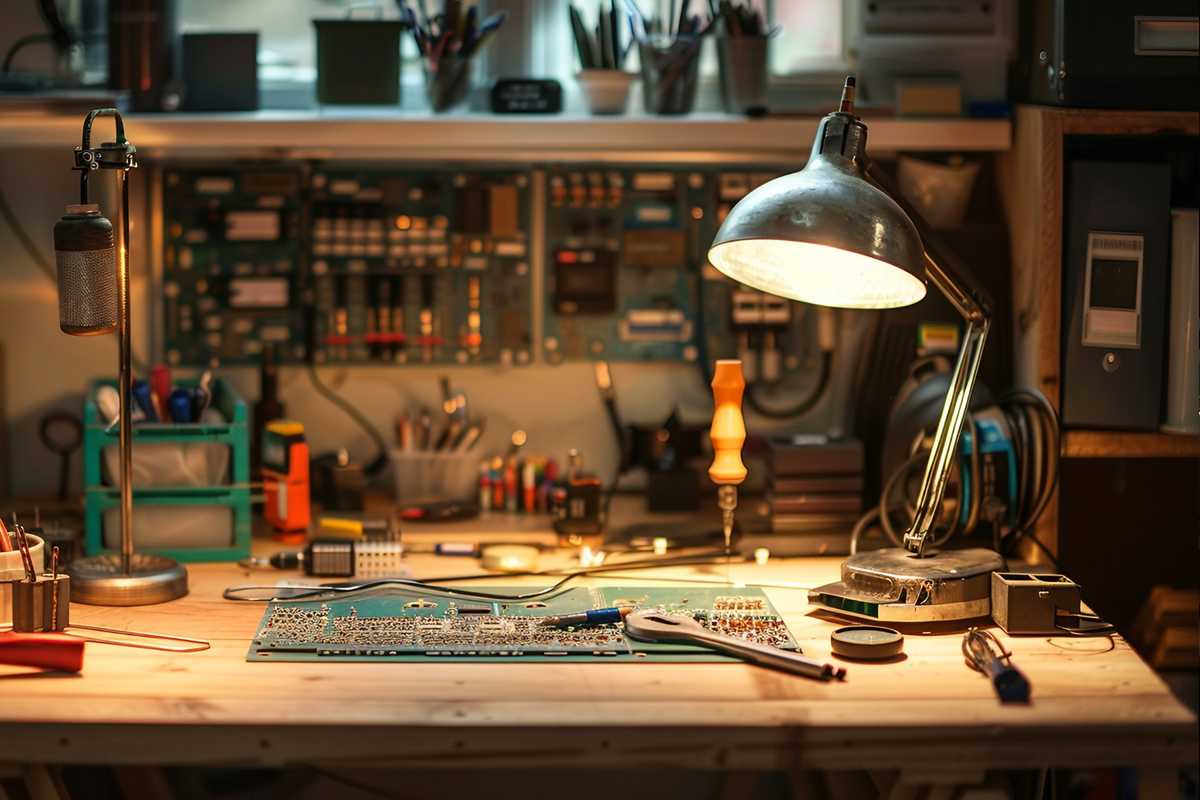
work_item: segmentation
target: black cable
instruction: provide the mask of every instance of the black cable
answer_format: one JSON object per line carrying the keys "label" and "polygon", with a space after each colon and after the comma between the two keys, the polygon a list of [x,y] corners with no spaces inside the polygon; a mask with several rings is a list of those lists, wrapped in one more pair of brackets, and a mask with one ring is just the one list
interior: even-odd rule
{"label": "black cable", "polygon": [[53,38],[48,34],[31,34],[20,38],[6,51],[2,64],[0,64],[0,73],[6,74],[10,72],[11,68],[12,62],[19,51],[29,45],[44,42],[53,42]]}
{"label": "black cable", "polygon": [[8,202],[1,186],[0,189],[0,216],[3,216],[7,224],[18,241],[38,268],[43,272],[50,281],[57,285],[57,270],[37,249],[35,244],[25,231]]}
{"label": "black cable", "polygon": [[[328,594],[347,594],[389,586],[405,587],[465,597],[506,602],[520,602],[545,598],[552,595],[577,578],[603,572],[676,566],[727,563],[723,549],[719,553],[711,551],[672,557],[647,559],[589,567],[564,573],[560,570],[495,573],[473,573],[469,575],[437,577],[424,580],[392,578],[347,584],[327,584],[317,587],[295,587],[302,590],[281,598],[240,597],[236,592],[254,589],[277,589],[288,591],[288,586],[247,586],[226,588],[222,595],[224,599],[237,602],[269,602],[273,599],[296,601]],[[514,577],[545,576],[563,575],[561,579],[547,587],[533,592],[511,595],[448,587],[437,584]]]}
{"label": "black cable", "polygon": [[758,394],[761,384],[757,382],[748,385],[745,396],[747,405],[759,415],[769,419],[778,420],[791,419],[802,416],[813,409],[823,398],[829,385],[832,368],[832,352],[824,351],[821,358],[818,377],[809,394],[794,405],[786,408],[774,408],[764,405]]}
{"label": "black cable", "polygon": [[389,461],[387,444],[379,430],[356,408],[337,393],[322,382],[314,365],[310,363],[307,367],[308,375],[313,388],[327,400],[336,406],[354,421],[372,440],[378,451],[376,458],[363,469],[367,475],[374,476],[382,472],[386,467]]}

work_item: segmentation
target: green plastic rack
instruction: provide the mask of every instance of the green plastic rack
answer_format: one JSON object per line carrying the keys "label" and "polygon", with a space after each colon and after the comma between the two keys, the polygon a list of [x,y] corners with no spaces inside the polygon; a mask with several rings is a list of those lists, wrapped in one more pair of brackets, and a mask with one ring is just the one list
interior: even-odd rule
{"label": "green plastic rack", "polygon": [[[230,508],[232,516],[231,538],[227,547],[136,548],[140,551],[164,554],[182,562],[235,561],[249,556],[251,536],[250,472],[248,415],[245,403],[227,381],[217,378],[212,385],[212,403],[223,415],[225,423],[169,424],[140,424],[133,427],[134,444],[185,443],[209,443],[227,445],[230,449],[230,483],[216,486],[176,486],[133,489],[135,516],[137,507],[216,505]],[[116,387],[116,381],[102,379],[91,386],[84,403],[84,422],[85,550],[90,554],[113,551],[104,547],[104,515],[107,510],[120,507],[120,491],[103,483],[102,464],[104,448],[119,444],[119,434],[116,426],[109,430],[101,418],[95,401],[96,389],[105,385]],[[176,387],[195,387],[196,380],[176,380]]]}

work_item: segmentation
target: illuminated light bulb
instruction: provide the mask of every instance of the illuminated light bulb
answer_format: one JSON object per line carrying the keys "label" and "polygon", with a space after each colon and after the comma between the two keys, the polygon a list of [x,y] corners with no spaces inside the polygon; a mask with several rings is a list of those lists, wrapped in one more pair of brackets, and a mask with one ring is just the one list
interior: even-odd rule
{"label": "illuminated light bulb", "polygon": [[770,556],[770,552],[768,548],[764,547],[755,548],[754,555],[755,563],[759,566],[763,566],[768,563]]}
{"label": "illuminated light bulb", "polygon": [[668,539],[665,537],[655,537],[653,540],[653,551],[655,555],[661,556],[666,554],[668,550]]}

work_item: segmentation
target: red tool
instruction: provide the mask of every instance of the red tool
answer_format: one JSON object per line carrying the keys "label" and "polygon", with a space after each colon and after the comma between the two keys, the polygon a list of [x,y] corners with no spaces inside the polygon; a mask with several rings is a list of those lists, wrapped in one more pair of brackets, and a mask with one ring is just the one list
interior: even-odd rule
{"label": "red tool", "polygon": [[0,636],[0,664],[26,666],[49,670],[76,673],[82,671],[85,642],[81,639],[63,634],[24,633],[2,632]]}

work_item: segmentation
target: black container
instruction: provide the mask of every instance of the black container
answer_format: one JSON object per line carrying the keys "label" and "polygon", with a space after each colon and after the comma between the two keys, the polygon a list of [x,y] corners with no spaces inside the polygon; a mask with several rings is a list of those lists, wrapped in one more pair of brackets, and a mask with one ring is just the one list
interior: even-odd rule
{"label": "black container", "polygon": [[1196,109],[1200,86],[1196,39],[1197,7],[1195,0],[1150,0],[1099,4],[1086,0],[1045,0],[1023,6],[1022,39],[1018,77],[1026,82],[1026,98],[1033,103],[1075,107],[1126,109]]}
{"label": "black container", "polygon": [[190,33],[182,35],[182,77],[184,85],[183,109],[189,111],[250,111],[259,109],[257,70],[258,33],[226,33]]}
{"label": "black container", "polygon": [[108,61],[109,67],[108,88],[129,91],[131,109],[135,111],[176,111],[179,99],[177,86],[173,85],[177,18],[176,0],[108,0]]}
{"label": "black container", "polygon": [[332,20],[313,20],[317,38],[317,101],[322,104],[365,105],[398,105],[401,98],[401,37],[407,25],[397,20],[336,19]]}

